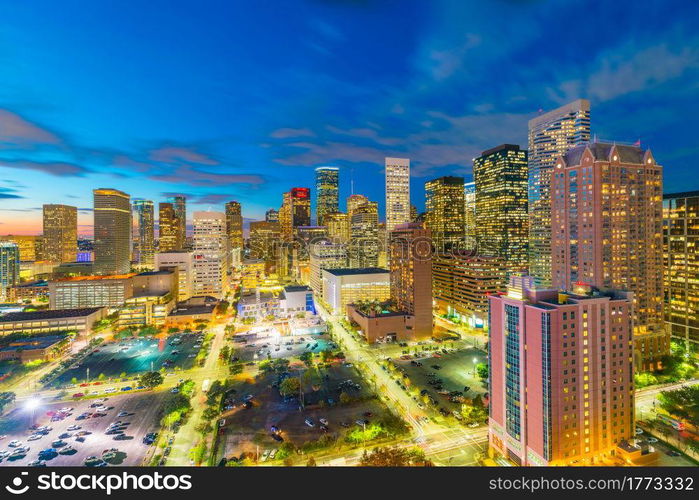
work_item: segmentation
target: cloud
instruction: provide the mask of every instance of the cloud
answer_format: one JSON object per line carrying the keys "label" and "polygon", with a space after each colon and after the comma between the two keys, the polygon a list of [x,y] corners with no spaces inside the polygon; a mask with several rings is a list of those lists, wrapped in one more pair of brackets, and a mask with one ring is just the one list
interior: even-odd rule
{"label": "cloud", "polygon": [[74,163],[64,162],[48,162],[25,160],[16,160],[0,159],[0,167],[5,167],[19,169],[26,169],[44,172],[55,176],[62,177],[66,176],[73,177],[78,177],[83,176],[91,172],[91,170],[83,166]]}
{"label": "cloud", "polygon": [[190,147],[172,146],[166,146],[150,151],[149,158],[154,161],[168,163],[177,163],[184,162],[205,165],[220,165],[219,161],[205,154],[199,152]]}
{"label": "cloud", "polygon": [[38,145],[61,145],[62,141],[57,135],[50,131],[37,125],[6,109],[0,109],[0,149],[7,149],[14,147],[33,148]]}
{"label": "cloud", "polygon": [[313,131],[308,128],[279,128],[270,133],[270,137],[277,139],[281,139],[301,137],[314,137],[315,135]]}
{"label": "cloud", "polygon": [[255,174],[244,174],[214,173],[200,170],[187,165],[178,166],[174,171],[149,176],[148,179],[164,182],[180,184],[185,184],[193,186],[205,186],[228,185],[240,184],[255,185],[263,184],[265,182],[262,176]]}

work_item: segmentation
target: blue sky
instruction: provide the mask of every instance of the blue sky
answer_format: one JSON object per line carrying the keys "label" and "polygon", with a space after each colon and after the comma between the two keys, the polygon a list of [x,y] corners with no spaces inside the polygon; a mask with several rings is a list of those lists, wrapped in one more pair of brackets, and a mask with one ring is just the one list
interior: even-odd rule
{"label": "blue sky", "polygon": [[110,186],[158,202],[171,193],[187,194],[191,209],[221,209],[228,199],[240,200],[246,218],[261,218],[266,209],[281,205],[281,193],[293,186],[313,186],[313,167],[329,164],[341,167],[342,199],[350,193],[350,177],[356,190],[383,204],[383,157],[404,156],[413,160],[412,201],[420,208],[424,207],[424,181],[444,174],[471,176],[471,159],[481,151],[505,142],[526,145],[526,123],[538,113],[582,96],[592,101],[591,126],[600,139],[643,143],[665,168],[665,191],[699,189],[697,175],[699,115],[699,2],[683,1],[407,1],[163,1],[47,1],[0,2],[0,232],[40,233],[40,208],[43,203],[66,203],[81,207],[80,223],[85,234],[91,230],[91,189]]}

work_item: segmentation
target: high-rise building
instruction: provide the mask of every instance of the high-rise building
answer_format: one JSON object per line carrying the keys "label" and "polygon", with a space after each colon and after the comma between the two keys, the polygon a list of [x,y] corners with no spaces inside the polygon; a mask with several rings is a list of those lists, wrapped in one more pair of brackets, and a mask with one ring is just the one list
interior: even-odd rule
{"label": "high-rise building", "polygon": [[466,243],[466,248],[471,249],[476,248],[476,191],[475,182],[469,182],[464,184],[464,201],[465,203],[464,212]]}
{"label": "high-rise building", "polygon": [[345,243],[335,242],[326,240],[315,243],[311,245],[310,256],[310,287],[318,298],[323,298],[323,269],[338,269],[347,268],[348,258],[347,251],[347,247]]}
{"label": "high-rise building", "polygon": [[432,250],[430,241],[431,237],[430,230],[425,228],[420,223],[407,223],[396,227],[390,234],[389,252],[391,299],[397,310],[405,313],[408,317],[410,331],[406,332],[410,338],[430,338],[432,334],[433,319],[432,306]]}
{"label": "high-rise building", "polygon": [[347,204],[347,213],[350,220],[352,216],[355,209],[360,206],[364,205],[370,201],[366,196],[359,194],[353,194],[348,197],[346,202]]}
{"label": "high-rise building", "polygon": [[663,208],[664,228],[663,242],[664,264],[664,317],[672,336],[695,345],[699,344],[699,191],[664,194]]}
{"label": "high-rise building", "polygon": [[103,275],[127,273],[130,269],[131,233],[131,212],[130,195],[118,190],[106,188],[93,189],[94,209],[94,273]]}
{"label": "high-rise building", "polygon": [[472,327],[479,328],[487,327],[488,307],[488,296],[505,290],[506,286],[505,271],[505,259],[498,257],[490,257],[480,256],[470,250],[459,250],[435,254],[432,260],[432,270],[433,298],[438,311],[443,314],[460,323],[465,323]]}
{"label": "high-rise building", "polygon": [[152,201],[141,199],[133,199],[133,211],[134,233],[133,260],[140,269],[147,270],[152,270],[154,266],[155,243],[154,238],[154,206]]}
{"label": "high-rise building", "polygon": [[159,207],[159,252],[165,252],[178,251],[182,250],[184,246],[184,242],[181,238],[180,224],[174,204],[169,202],[160,202]]}
{"label": "high-rise building", "polygon": [[483,152],[481,156],[474,160],[474,175],[476,191],[476,236],[479,254],[499,256],[506,260],[508,275],[520,273],[527,268],[528,260],[527,250],[528,228],[527,201],[527,153],[516,145],[505,144]]}
{"label": "high-rise building", "polygon": [[20,270],[20,253],[18,245],[14,242],[0,241],[0,302],[5,302],[11,299],[11,289],[19,284]]}
{"label": "high-rise building", "polygon": [[251,258],[262,260],[267,264],[268,270],[276,263],[277,257],[277,249],[280,243],[280,227],[278,222],[260,221],[255,221],[250,223],[250,233],[248,243]]}
{"label": "high-rise building", "polygon": [[186,204],[186,197],[182,195],[178,195],[171,197],[169,201],[173,204],[176,220],[177,241],[180,246],[176,248],[177,250],[184,249],[186,245],[186,241],[187,237],[186,232],[187,219]]}
{"label": "high-rise building", "polygon": [[465,241],[465,216],[464,181],[462,177],[447,176],[425,182],[426,206],[426,225],[431,230],[434,247],[439,251],[451,248],[463,248]]}
{"label": "high-rise building", "polygon": [[388,234],[394,230],[396,226],[410,222],[410,160],[402,158],[392,158],[386,157],[385,162],[386,209],[386,225]]}
{"label": "high-rise building", "polygon": [[339,169],[336,167],[319,167],[315,169],[316,195],[316,219],[318,225],[326,225],[325,220],[325,215],[339,210]]}
{"label": "high-rise building", "polygon": [[328,230],[328,237],[337,242],[348,243],[350,236],[350,220],[348,214],[343,212],[332,212],[325,215],[324,219],[325,225]]}
{"label": "high-rise building", "polygon": [[283,194],[283,203],[279,213],[279,220],[282,237],[285,241],[292,241],[295,235],[295,229],[300,226],[311,226],[311,197],[309,188],[292,188],[290,191]]}
{"label": "high-rise building", "polygon": [[43,247],[43,239],[41,236],[31,235],[0,235],[0,241],[4,241],[16,243],[18,245],[20,254],[20,260],[24,262],[31,262],[39,260],[42,260],[42,252],[39,247]]}
{"label": "high-rise building", "polygon": [[226,222],[226,231],[229,241],[229,246],[231,250],[238,249],[242,249],[244,245],[243,234],[243,221],[240,203],[236,201],[231,201],[225,204]]}
{"label": "high-rise building", "polygon": [[226,217],[224,213],[208,211],[198,211],[193,213],[194,245],[194,295],[209,295],[219,298],[223,297],[228,290],[228,239],[226,233]]}
{"label": "high-rise building", "polygon": [[598,289],[578,284],[570,294],[553,289],[535,289],[533,277],[511,276],[507,294],[490,295],[489,363],[489,441],[492,448],[517,465],[536,466],[584,464],[600,464],[614,453],[618,445],[635,437],[634,401],[634,375],[632,349],[632,293]]}
{"label": "high-rise building", "polygon": [[593,286],[634,291],[634,328],[638,367],[653,368],[670,347],[663,321],[662,167],[657,164],[650,151],[639,147],[604,143],[592,143],[575,147],[559,158],[554,167],[551,184],[552,206],[551,216],[552,230],[552,286],[564,290],[570,290],[575,283],[583,282]]}
{"label": "high-rise building", "polygon": [[193,285],[194,277],[194,256],[193,252],[181,251],[171,251],[173,252],[157,253],[155,256],[155,265],[157,270],[172,268],[177,268],[178,272],[178,284],[177,288],[178,292],[177,301],[182,302],[187,300],[194,295]]}
{"label": "high-rise building", "polygon": [[528,159],[529,169],[528,200],[529,200],[529,272],[542,286],[551,286],[551,275],[550,259],[551,253],[551,198],[550,189],[552,170],[557,158],[574,146],[590,141],[590,102],[584,99],[579,99],[570,103],[541,115],[529,121]]}
{"label": "high-rise building", "polygon": [[272,208],[272,209],[267,210],[265,216],[265,221],[268,222],[279,222],[279,214],[278,210]]}
{"label": "high-rise building", "polygon": [[350,223],[349,267],[354,268],[362,268],[377,267],[380,249],[382,244],[379,240],[378,227],[378,203],[368,201],[364,204],[353,208]]}
{"label": "high-rise building", "polygon": [[43,207],[43,234],[44,242],[43,251],[45,260],[55,263],[75,262],[77,254],[77,208],[73,206],[54,204],[45,204]]}

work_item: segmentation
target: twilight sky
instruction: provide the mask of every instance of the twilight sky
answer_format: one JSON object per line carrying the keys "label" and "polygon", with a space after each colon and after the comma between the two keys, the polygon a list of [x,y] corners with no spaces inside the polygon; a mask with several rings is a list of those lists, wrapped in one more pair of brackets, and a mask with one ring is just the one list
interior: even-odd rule
{"label": "twilight sky", "polygon": [[531,0],[413,1],[325,0],[305,1],[78,1],[0,1],[0,234],[40,234],[42,203],[65,203],[80,207],[81,233],[91,234],[92,188],[111,187],[158,202],[173,192],[187,194],[191,209],[221,209],[228,199],[241,201],[245,218],[261,218],[267,208],[280,206],[282,192],[293,186],[312,186],[315,165],[341,166],[341,209],[354,177],[354,190],[380,202],[383,217],[383,157],[407,156],[413,161],[412,200],[422,210],[425,180],[450,173],[471,178],[471,159],[481,151],[506,142],[526,145],[527,121],[538,113],[580,97],[590,99],[592,130],[600,139],[633,142],[639,139],[665,168],[665,192],[698,189],[699,68],[699,2],[682,0],[646,1],[541,1]]}

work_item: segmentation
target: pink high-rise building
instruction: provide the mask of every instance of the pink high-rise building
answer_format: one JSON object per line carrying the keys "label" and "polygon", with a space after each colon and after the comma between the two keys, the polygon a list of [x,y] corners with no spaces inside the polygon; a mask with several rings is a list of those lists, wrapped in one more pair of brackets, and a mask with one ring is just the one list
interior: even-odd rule
{"label": "pink high-rise building", "polygon": [[569,291],[578,281],[594,286],[634,291],[634,317],[637,365],[646,368],[656,368],[660,359],[669,350],[669,337],[663,322],[662,167],[657,164],[651,152],[640,147],[607,143],[592,143],[574,147],[556,161],[551,179],[552,205],[551,217],[552,231],[552,287]]}
{"label": "pink high-rise building", "polygon": [[535,289],[532,277],[512,276],[507,294],[490,295],[489,330],[490,399],[489,440],[492,448],[515,463],[522,465],[563,465],[577,463],[594,463],[613,452],[621,442],[634,436],[634,399],[632,343],[632,293],[598,289],[578,284],[572,293],[566,294],[553,289]]}

